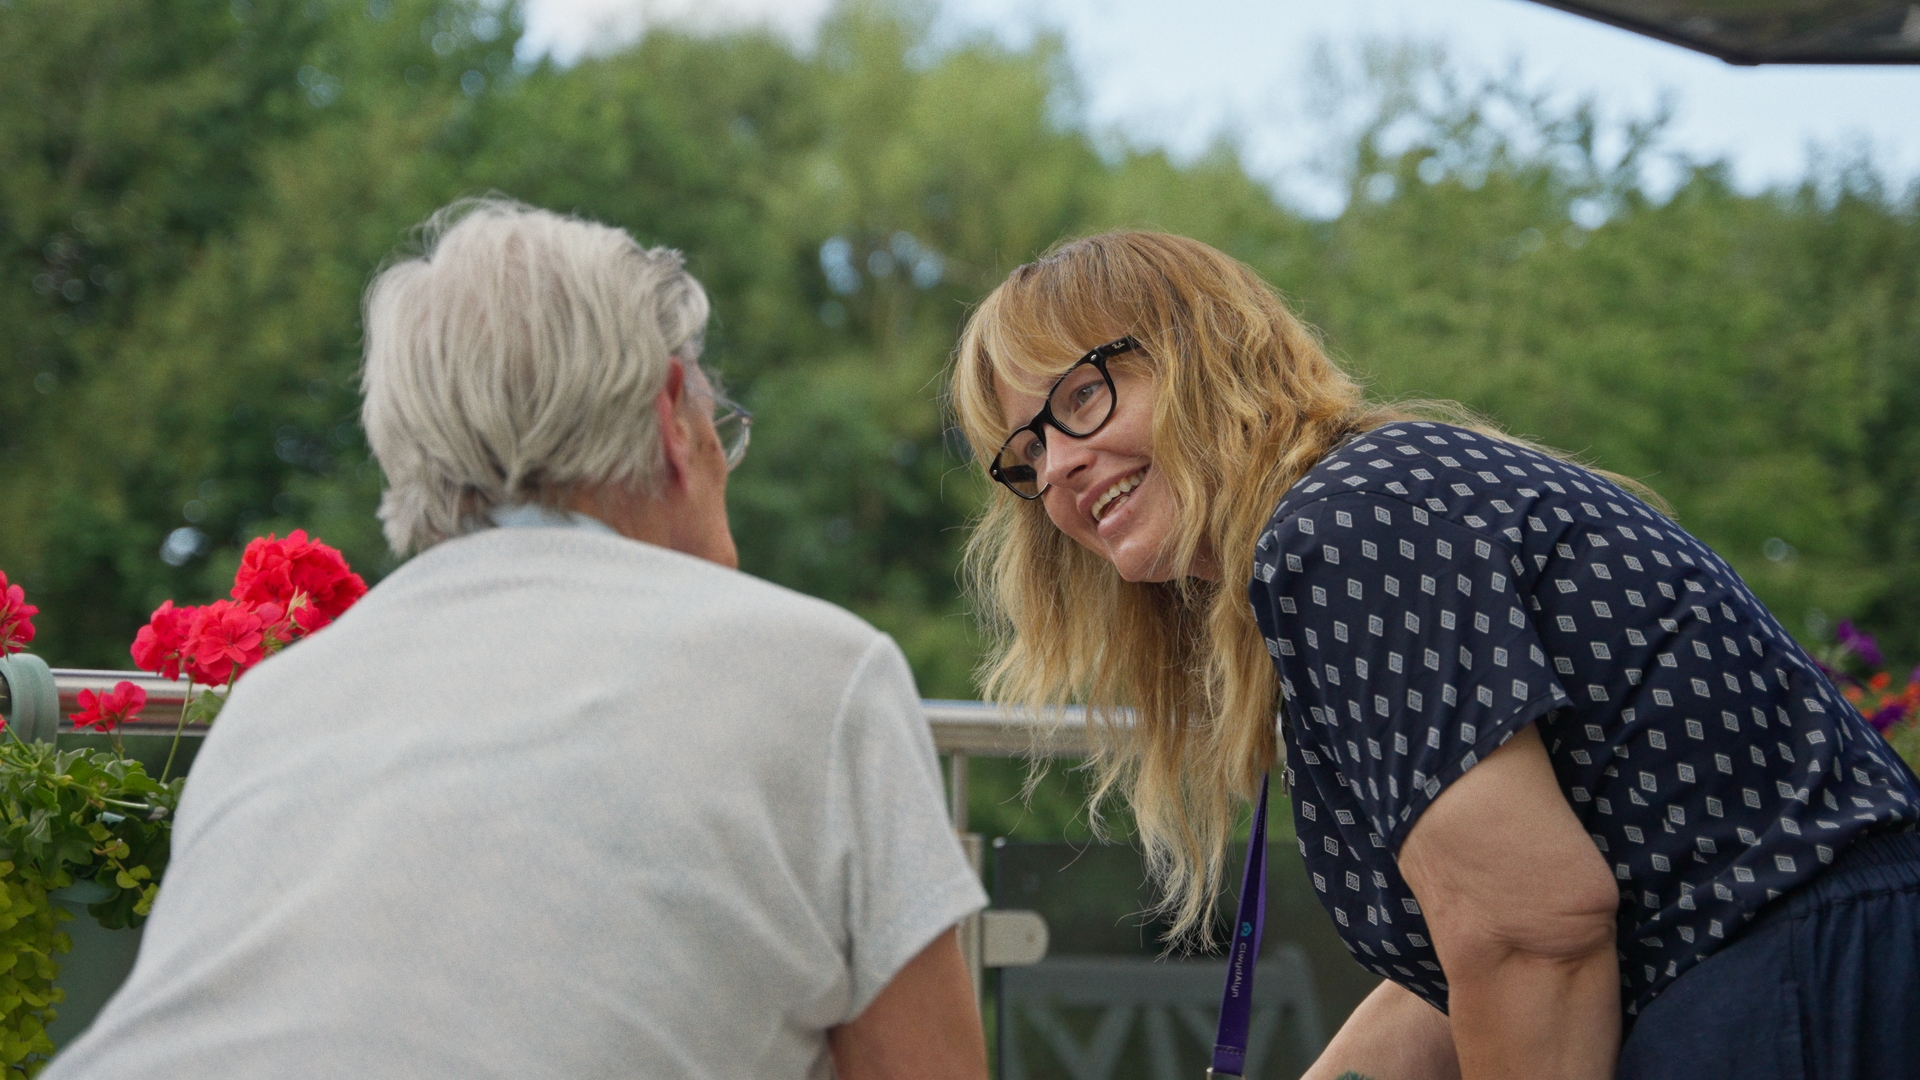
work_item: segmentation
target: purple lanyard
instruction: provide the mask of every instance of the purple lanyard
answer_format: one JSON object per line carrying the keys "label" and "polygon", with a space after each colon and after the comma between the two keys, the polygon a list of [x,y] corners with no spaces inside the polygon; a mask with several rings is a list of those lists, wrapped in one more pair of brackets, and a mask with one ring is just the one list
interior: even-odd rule
{"label": "purple lanyard", "polygon": [[1239,900],[1211,1067],[1207,1074],[1210,1078],[1242,1077],[1244,1070],[1251,1016],[1253,981],[1264,921],[1266,890],[1264,863],[1268,789],[1268,777],[1263,775],[1260,795],[1253,820]]}

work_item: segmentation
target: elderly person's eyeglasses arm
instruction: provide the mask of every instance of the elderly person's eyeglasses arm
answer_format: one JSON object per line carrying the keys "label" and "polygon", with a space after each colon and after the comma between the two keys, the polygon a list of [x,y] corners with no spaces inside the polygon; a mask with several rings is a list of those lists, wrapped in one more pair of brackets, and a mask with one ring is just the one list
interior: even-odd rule
{"label": "elderly person's eyeglasses arm", "polygon": [[659,425],[661,448],[661,470],[652,490],[642,484],[601,484],[577,486],[568,497],[567,508],[594,516],[627,537],[696,556],[731,568],[738,567],[737,553],[724,514],[725,476],[730,466],[710,415],[713,396],[703,376],[677,358],[670,359],[667,379],[653,402]]}
{"label": "elderly person's eyeglasses arm", "polygon": [[906,964],[857,1018],[830,1031],[829,1042],[836,1077],[840,1080],[984,1080],[988,1075],[983,1031],[975,1005],[973,986],[953,928],[948,930]]}

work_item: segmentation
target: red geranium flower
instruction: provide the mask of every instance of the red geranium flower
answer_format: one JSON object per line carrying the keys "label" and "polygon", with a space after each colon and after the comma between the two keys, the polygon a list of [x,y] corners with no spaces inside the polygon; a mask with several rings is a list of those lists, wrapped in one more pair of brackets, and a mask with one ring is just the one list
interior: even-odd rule
{"label": "red geranium flower", "polygon": [[316,541],[303,558],[295,562],[293,576],[296,587],[305,595],[306,602],[295,611],[295,619],[304,631],[310,633],[327,625],[342,614],[368,591],[364,579],[352,572],[340,552]]}
{"label": "red geranium flower", "polygon": [[282,540],[271,535],[253,540],[246,549],[231,594],[234,600],[252,604],[273,603],[291,611],[293,625],[302,633],[312,633],[334,620],[368,590],[363,579],[352,571],[338,550],[308,537],[304,530],[295,530]]}
{"label": "red geranium flower", "polygon": [[253,603],[270,602],[287,603],[295,592],[291,575],[291,547],[306,545],[304,532],[297,530],[283,541],[270,534],[253,540],[245,548],[230,595],[234,600]]}
{"label": "red geranium flower", "polygon": [[26,603],[23,588],[16,584],[9,584],[4,572],[0,572],[0,658],[19,650],[34,639],[36,630],[30,619],[40,610],[35,606]]}
{"label": "red geranium flower", "polygon": [[195,610],[182,651],[184,666],[192,680],[210,686],[225,685],[237,671],[242,672],[259,662],[265,656],[264,621],[254,606],[222,600]]}
{"label": "red geranium flower", "polygon": [[101,694],[84,689],[79,692],[78,699],[81,711],[71,715],[76,729],[91,727],[102,732],[112,732],[122,724],[137,718],[147,699],[145,690],[129,681],[119,681],[111,691]]}
{"label": "red geranium flower", "polygon": [[131,648],[132,656],[139,668],[162,675],[169,679],[178,679],[184,658],[184,647],[196,612],[194,608],[176,608],[170,599],[153,612],[148,626],[139,631]]}
{"label": "red geranium flower", "polygon": [[262,627],[264,655],[270,655],[294,640],[300,633],[294,619],[288,617],[284,608],[278,604],[264,603],[253,606],[253,611],[259,617]]}

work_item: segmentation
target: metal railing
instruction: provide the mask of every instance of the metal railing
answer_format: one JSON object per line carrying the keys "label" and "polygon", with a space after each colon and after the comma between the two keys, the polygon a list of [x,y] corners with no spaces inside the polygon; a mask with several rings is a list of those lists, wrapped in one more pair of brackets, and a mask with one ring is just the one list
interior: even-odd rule
{"label": "metal railing", "polygon": [[[1000,757],[1022,756],[1081,757],[1091,750],[1091,736],[1083,709],[1072,709],[1042,717],[985,703],[935,699],[922,702],[937,750],[948,758],[949,813],[975,874],[984,876],[984,839],[968,828],[968,758],[973,755]],[[1029,966],[1046,956],[1049,932],[1044,919],[1034,912],[990,909],[969,918],[960,927],[960,942],[977,990],[983,989],[985,968]]]}
{"label": "metal railing", "polygon": [[[1005,757],[1035,754],[1050,756],[1084,756],[1089,750],[1089,732],[1080,709],[1040,718],[978,702],[930,700],[923,703],[937,750],[948,758],[948,799],[953,823],[976,873],[983,871],[983,838],[967,829],[968,759],[974,755]],[[74,731],[70,716],[81,708],[77,697],[84,689],[103,694],[124,680],[145,689],[148,704],[141,718],[123,726],[129,734],[174,733],[191,687],[187,682],[141,672],[89,669],[39,669],[37,692],[45,696],[45,679],[49,673],[57,696],[57,716],[39,718],[33,726],[38,737],[50,739],[60,732]],[[1046,924],[1029,912],[989,912],[971,918],[962,928],[962,944],[978,986],[984,968],[1033,963],[1046,953]],[[0,670],[0,716],[15,719],[14,690],[4,670]],[[179,732],[186,738],[197,739],[207,734],[205,727],[189,726]],[[29,673],[22,669],[15,678],[25,678]]]}
{"label": "metal railing", "polygon": [[930,699],[923,702],[937,749],[944,754],[960,753],[987,756],[1017,756],[1036,751],[1047,756],[1082,757],[1090,751],[1089,734],[1082,709],[1066,709],[1057,719],[1036,719],[1024,713],[981,702]]}
{"label": "metal railing", "polygon": [[[1082,710],[1071,709],[1052,719],[1036,720],[1030,716],[982,702],[930,699],[922,701],[938,752],[947,755],[1018,756],[1032,752],[1061,757],[1084,756],[1089,750],[1089,735]],[[81,690],[106,692],[122,681],[132,682],[147,692],[148,712],[156,715],[135,721],[132,727],[171,728],[176,717],[165,714],[180,706],[188,693],[189,683],[143,672],[98,669],[52,668],[63,716],[79,708],[77,697]],[[12,706],[9,684],[0,676],[0,716],[9,714]]]}
{"label": "metal railing", "polygon": [[[1158,1078],[1185,1075],[1180,1062],[1210,1041],[1211,1005],[1218,995],[1220,964],[1207,962],[1167,964],[1143,957],[1071,956],[1047,961],[1049,926],[1037,911],[990,908],[969,918],[960,927],[961,946],[977,990],[985,990],[988,969],[1006,969],[998,983],[1000,1049],[997,1058],[1007,1080],[1036,1075],[1025,1063],[1030,1059],[1055,1063],[1042,1073],[1084,1080],[1112,1080],[1124,1056],[1145,1052],[1145,1071]],[[976,873],[982,871],[986,845],[967,824],[968,764],[971,757],[1083,757],[1091,751],[1093,734],[1081,709],[1040,716],[978,702],[928,699],[923,704],[935,748],[947,759],[949,804],[955,829]],[[190,688],[187,683],[138,672],[45,668],[36,661],[21,668],[0,664],[0,713],[43,739],[70,733],[81,690],[107,691],[122,680],[135,683],[147,692],[146,719],[127,725],[128,732],[149,737],[173,732]],[[1263,967],[1262,1005],[1253,1017],[1251,1076],[1265,1057],[1274,1071],[1298,1072],[1325,1044],[1318,996],[1305,952],[1284,943]],[[197,741],[208,729],[189,725],[182,734]],[[131,964],[130,950],[119,970]]]}
{"label": "metal railing", "polygon": [[[179,716],[178,711],[188,692],[188,683],[142,672],[90,669],[56,669],[51,671],[58,694],[58,708],[63,730],[72,731],[70,714],[79,710],[78,695],[84,689],[104,694],[121,681],[133,682],[147,692],[147,708],[142,717],[126,725],[126,730],[141,732],[173,731]],[[12,689],[4,675],[0,675],[0,716],[11,718],[14,712]],[[188,728],[187,734],[202,735],[205,731]]]}

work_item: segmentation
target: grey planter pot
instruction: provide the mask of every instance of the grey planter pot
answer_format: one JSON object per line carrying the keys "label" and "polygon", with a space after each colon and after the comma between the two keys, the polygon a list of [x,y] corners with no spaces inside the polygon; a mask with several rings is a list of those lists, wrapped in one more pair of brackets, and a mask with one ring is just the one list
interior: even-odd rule
{"label": "grey planter pot", "polygon": [[[54,984],[66,994],[47,1033],[57,1048],[64,1048],[84,1032],[132,970],[142,937],[141,929],[106,929],[87,912],[87,905],[105,898],[106,889],[89,880],[53,892],[50,897],[75,916],[60,926],[72,938],[72,951],[56,959],[61,967]],[[122,734],[127,757],[141,761],[151,774],[158,776],[172,743],[172,735],[140,732]],[[60,749],[112,749],[108,736],[67,731],[56,736]],[[202,742],[202,734],[183,736],[173,766],[175,776],[186,774]]]}
{"label": "grey planter pot", "polygon": [[[60,969],[54,985],[65,993],[47,1034],[58,1049],[69,1045],[83,1033],[131,972],[143,937],[140,929],[104,929],[87,910],[87,905],[105,899],[109,890],[91,881],[81,881],[52,893],[50,899],[74,916],[60,926],[71,938],[72,950],[56,958]],[[108,735],[62,730],[58,686],[54,675],[40,658],[20,652],[0,659],[0,712],[22,740],[56,743],[60,749],[113,750],[112,739]],[[151,775],[158,776],[174,743],[172,731],[149,730],[121,732],[127,757],[140,761]],[[186,775],[202,742],[204,728],[184,733],[173,762],[173,775]]]}
{"label": "grey planter pot", "polygon": [[57,1049],[66,1047],[81,1035],[130,974],[139,949],[142,933],[140,929],[109,930],[101,926],[86,910],[87,905],[105,898],[108,891],[90,880],[55,891],[49,896],[75,917],[61,926],[73,941],[72,951],[58,958],[60,969],[54,985],[65,992],[65,1000],[56,1006],[57,1017],[46,1031]]}

